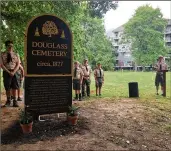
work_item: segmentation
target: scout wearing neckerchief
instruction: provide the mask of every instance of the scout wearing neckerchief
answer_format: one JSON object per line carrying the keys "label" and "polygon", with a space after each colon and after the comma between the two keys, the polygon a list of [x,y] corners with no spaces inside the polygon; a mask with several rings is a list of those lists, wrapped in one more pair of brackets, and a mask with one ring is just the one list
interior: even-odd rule
{"label": "scout wearing neckerchief", "polygon": [[158,61],[154,67],[156,71],[155,85],[156,87],[156,94],[159,95],[158,91],[159,89],[159,83],[161,86],[162,96],[163,94],[163,92],[164,88],[163,90],[164,83],[163,74],[162,70],[166,70],[167,69],[167,65],[164,60],[163,56],[160,55],[158,58]]}
{"label": "scout wearing neckerchief", "polygon": [[7,99],[5,106],[10,106],[11,102],[11,95],[10,90],[12,89],[13,108],[14,107],[18,107],[18,104],[16,98],[16,94],[17,90],[19,87],[18,75],[17,72],[19,68],[20,63],[20,59],[18,55],[18,54],[13,51],[13,42],[11,41],[5,41],[6,51],[1,53],[1,60],[0,58],[1,63],[0,63],[3,70],[4,87],[5,87]]}
{"label": "scout wearing neckerchief", "polygon": [[104,72],[102,68],[101,69],[101,64],[99,63],[98,62],[97,67],[94,71],[95,82],[96,90],[96,96],[99,96],[97,95],[101,96],[101,89],[104,82]]}
{"label": "scout wearing neckerchief", "polygon": [[82,70],[79,66],[79,64],[77,60],[76,62],[74,62],[73,77],[73,88],[75,91],[75,100],[78,100],[78,98],[80,102],[82,100],[81,95],[81,90],[80,92],[81,88],[81,87],[83,79],[83,75],[84,75]]}
{"label": "scout wearing neckerchief", "polygon": [[82,96],[85,97],[85,86],[86,88],[86,92],[88,97],[90,97],[90,88],[91,78],[90,80],[91,76],[91,72],[92,72],[91,68],[88,64],[88,59],[86,59],[85,58],[84,63],[82,67],[83,72],[84,74],[82,88]]}

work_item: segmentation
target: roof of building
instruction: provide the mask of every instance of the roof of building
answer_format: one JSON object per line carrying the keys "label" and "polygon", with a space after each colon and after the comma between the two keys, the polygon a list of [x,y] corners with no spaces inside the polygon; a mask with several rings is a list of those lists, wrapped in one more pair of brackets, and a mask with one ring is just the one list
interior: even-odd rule
{"label": "roof of building", "polygon": [[113,35],[113,32],[119,32],[124,31],[124,25],[122,25],[114,29],[110,29],[110,30],[106,32],[107,36],[109,36],[109,37]]}
{"label": "roof of building", "polygon": [[115,32],[120,32],[124,30],[124,25],[122,25],[118,27],[115,29],[111,31]]}

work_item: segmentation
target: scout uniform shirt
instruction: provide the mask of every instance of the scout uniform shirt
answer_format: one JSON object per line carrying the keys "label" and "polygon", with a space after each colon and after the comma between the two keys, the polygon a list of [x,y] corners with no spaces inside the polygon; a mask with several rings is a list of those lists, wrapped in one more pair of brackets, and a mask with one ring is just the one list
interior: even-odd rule
{"label": "scout uniform shirt", "polygon": [[157,62],[157,65],[156,63],[155,67],[157,70],[157,72],[161,72],[161,70],[167,70],[167,64],[164,62]]}
{"label": "scout uniform shirt", "polygon": [[99,70],[98,68],[94,70],[94,76],[97,78],[103,78],[104,77],[104,73],[103,69],[100,68]]}
{"label": "scout uniform shirt", "polygon": [[89,66],[85,67],[87,66],[83,65],[82,68],[84,75],[84,77],[89,77],[90,79],[90,75],[92,71],[91,72],[91,67]]}
{"label": "scout uniform shirt", "polygon": [[14,51],[10,52],[12,60],[8,63],[7,62],[7,57],[9,54],[9,52],[5,51],[6,52],[1,52],[1,60],[4,66],[9,70],[14,70],[14,68],[15,68],[18,61],[19,61],[20,64],[20,59],[17,53],[13,52]]}
{"label": "scout uniform shirt", "polygon": [[77,79],[78,80],[82,78],[80,77],[84,75],[82,69],[79,67],[75,68],[74,66],[73,73],[73,79]]}

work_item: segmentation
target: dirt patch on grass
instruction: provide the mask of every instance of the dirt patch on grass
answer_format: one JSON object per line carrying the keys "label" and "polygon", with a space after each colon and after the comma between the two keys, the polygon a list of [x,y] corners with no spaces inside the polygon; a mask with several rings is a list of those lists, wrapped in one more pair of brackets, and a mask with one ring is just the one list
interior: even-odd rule
{"label": "dirt patch on grass", "polygon": [[2,118],[2,125],[1,129],[2,135],[2,139],[1,146],[2,150],[171,150],[171,136],[169,124],[171,123],[171,117],[170,112],[164,110],[160,110],[160,108],[155,108],[138,100],[134,99],[127,99],[115,100],[111,99],[105,100],[101,98],[95,100],[79,102],[77,104],[81,106],[80,113],[80,117],[77,126],[71,127],[66,122],[66,115],[61,113],[59,118],[57,118],[57,114],[48,115],[41,118],[47,120],[43,122],[35,122],[33,126],[33,133],[28,135],[23,135],[19,124],[17,121],[18,113],[18,109],[10,107],[11,108],[2,108],[1,112]]}

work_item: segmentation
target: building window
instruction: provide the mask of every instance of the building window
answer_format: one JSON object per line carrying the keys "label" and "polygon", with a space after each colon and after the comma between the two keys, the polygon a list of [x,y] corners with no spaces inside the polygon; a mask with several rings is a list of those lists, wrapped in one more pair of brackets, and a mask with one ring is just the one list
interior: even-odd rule
{"label": "building window", "polygon": [[118,32],[115,32],[115,37],[118,37]]}

